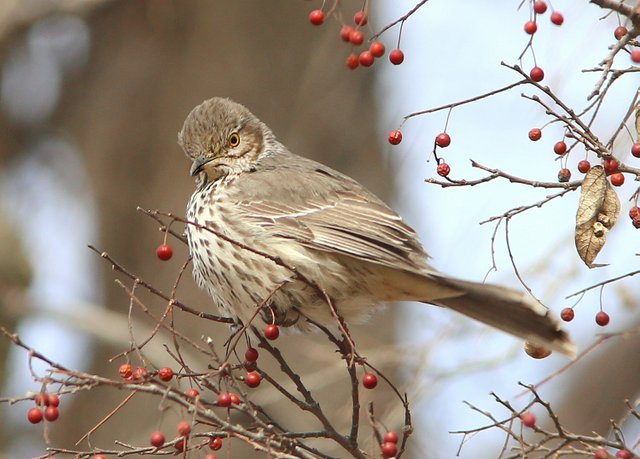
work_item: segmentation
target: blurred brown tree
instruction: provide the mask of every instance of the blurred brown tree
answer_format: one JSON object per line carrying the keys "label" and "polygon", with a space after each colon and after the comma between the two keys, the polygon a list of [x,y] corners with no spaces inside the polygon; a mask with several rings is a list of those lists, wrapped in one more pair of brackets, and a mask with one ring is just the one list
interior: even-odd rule
{"label": "blurred brown tree", "polygon": [[[85,68],[67,79],[62,96],[49,125],[63,133],[81,151],[97,201],[100,241],[76,241],[81,244],[93,243],[154,284],[169,289],[175,279],[180,261],[160,266],[153,251],[162,238],[153,222],[136,211],[138,205],[182,214],[194,186],[188,173],[189,163],[176,145],[176,135],[189,109],[214,94],[231,97],[247,105],[273,128],[277,135],[296,152],[319,159],[357,178],[382,196],[391,188],[380,153],[371,72],[348,72],[336,52],[337,25],[315,28],[305,19],[310,7],[306,2],[271,2],[268,6],[249,1],[217,2],[202,0],[149,0],[132,2],[112,1],[51,2],[50,7],[31,12],[6,9],[3,55],[22,38],[32,24],[52,13],[66,12],[84,18],[91,30],[90,58]],[[52,436],[58,445],[71,446],[122,399],[125,394],[103,392],[77,395],[71,406],[64,406],[60,423],[54,424]],[[146,445],[149,433],[156,428],[159,413],[142,396],[91,436],[92,445],[112,446],[115,439]],[[286,348],[286,339],[294,339],[297,352],[291,358],[303,372],[317,373],[333,355],[333,351],[317,338],[285,337],[282,345]],[[21,152],[32,133],[4,119],[0,127],[0,150],[4,162]],[[101,330],[94,331],[98,343],[90,372],[114,373],[121,360],[107,366],[107,358],[126,348],[126,342],[117,347],[100,341]],[[128,298],[112,283],[113,273],[104,268],[102,281],[106,287],[105,307],[127,314]],[[180,292],[180,299],[205,310],[211,309],[210,300],[199,292],[188,275]],[[390,342],[394,321],[389,315],[375,338],[364,335],[358,338],[365,349]],[[342,398],[334,386],[314,387],[333,403],[338,414]],[[196,339],[210,331],[205,324],[190,320],[191,336]],[[173,260],[186,259],[186,250],[179,246]],[[248,452],[235,450],[236,457],[248,457]],[[359,8],[359,2],[344,2],[354,9]],[[10,439],[4,438],[1,443],[8,446]],[[275,404],[272,409],[288,410]]]}

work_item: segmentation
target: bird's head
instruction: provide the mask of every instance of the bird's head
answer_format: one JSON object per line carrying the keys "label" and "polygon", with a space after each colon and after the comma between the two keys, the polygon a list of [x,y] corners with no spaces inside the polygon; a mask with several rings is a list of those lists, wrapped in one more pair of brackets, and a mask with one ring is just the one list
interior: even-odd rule
{"label": "bird's head", "polygon": [[191,175],[212,181],[231,173],[238,173],[251,170],[260,156],[265,150],[265,144],[273,136],[267,126],[259,120],[244,106],[226,98],[216,97],[205,101],[193,109],[187,117],[178,136],[178,142],[188,157],[192,160]]}

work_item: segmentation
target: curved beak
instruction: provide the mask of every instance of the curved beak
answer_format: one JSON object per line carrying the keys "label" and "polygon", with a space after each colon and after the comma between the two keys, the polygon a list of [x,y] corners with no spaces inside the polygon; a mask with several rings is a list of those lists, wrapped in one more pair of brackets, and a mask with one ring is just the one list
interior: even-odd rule
{"label": "curved beak", "polygon": [[191,176],[194,176],[201,172],[205,165],[210,161],[211,161],[211,158],[201,157],[197,157],[193,162],[190,171]]}

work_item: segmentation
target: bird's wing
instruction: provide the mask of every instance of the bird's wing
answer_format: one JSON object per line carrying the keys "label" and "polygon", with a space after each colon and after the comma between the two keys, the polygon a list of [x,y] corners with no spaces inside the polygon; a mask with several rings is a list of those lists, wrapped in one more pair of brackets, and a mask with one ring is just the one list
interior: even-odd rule
{"label": "bird's wing", "polygon": [[238,195],[251,198],[236,201],[236,207],[247,221],[280,237],[293,239],[309,248],[346,255],[366,261],[413,272],[423,272],[430,269],[426,261],[427,257],[414,231],[389,207],[352,179],[315,162],[294,156],[302,162],[302,167],[280,170],[281,180],[275,183],[263,183],[263,178],[259,172],[249,174],[237,184],[244,190]]}

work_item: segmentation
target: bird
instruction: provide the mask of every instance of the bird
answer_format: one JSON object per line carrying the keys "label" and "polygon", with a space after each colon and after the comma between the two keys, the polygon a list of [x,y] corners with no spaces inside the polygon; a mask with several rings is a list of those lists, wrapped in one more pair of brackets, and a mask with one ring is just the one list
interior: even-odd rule
{"label": "bird", "polygon": [[515,289],[451,277],[434,268],[416,233],[396,212],[357,181],[319,162],[294,154],[279,142],[272,130],[244,106],[227,98],[216,97],[203,101],[189,113],[178,135],[178,143],[191,162],[190,174],[195,178],[196,188],[187,205],[185,234],[193,264],[193,276],[198,286],[209,294],[222,314],[248,326],[262,322],[304,331],[312,330],[313,324],[336,325],[336,312],[347,324],[365,321],[383,304],[401,301],[414,301],[447,308],[520,338],[543,349],[556,351],[571,357],[575,356],[575,346],[550,311],[529,295]]}

